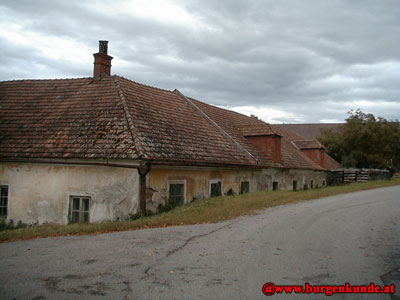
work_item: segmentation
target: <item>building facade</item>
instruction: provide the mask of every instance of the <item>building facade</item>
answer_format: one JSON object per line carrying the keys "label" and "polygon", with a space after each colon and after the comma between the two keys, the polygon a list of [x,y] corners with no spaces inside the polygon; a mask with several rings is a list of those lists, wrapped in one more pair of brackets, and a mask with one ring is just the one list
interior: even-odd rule
{"label": "building facade", "polygon": [[327,171],[340,166],[326,155],[322,146],[305,140],[300,136],[254,118],[216,107],[186,96],[176,90],[170,91],[148,86],[111,74],[111,57],[107,52],[107,42],[101,41],[98,53],[94,54],[94,76],[89,78],[42,80],[21,80],[0,82],[0,217],[4,222],[43,223],[99,222],[122,219],[141,210],[155,210],[171,198],[182,205],[198,199],[268,190],[296,190],[326,186]]}

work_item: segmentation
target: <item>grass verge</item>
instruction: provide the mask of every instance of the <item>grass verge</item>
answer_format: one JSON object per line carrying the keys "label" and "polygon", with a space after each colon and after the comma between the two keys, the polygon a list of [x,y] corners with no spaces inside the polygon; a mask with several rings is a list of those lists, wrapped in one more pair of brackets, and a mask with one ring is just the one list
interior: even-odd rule
{"label": "grass verge", "polygon": [[107,222],[96,224],[79,224],[63,225],[49,224],[16,229],[6,229],[0,231],[0,242],[12,241],[57,236],[95,234],[139,229],[146,228],[207,223],[214,223],[234,218],[239,216],[253,214],[259,210],[280,205],[315,199],[340,194],[391,186],[400,185],[400,178],[383,181],[373,181],[365,183],[356,183],[338,186],[333,186],[325,188],[304,190],[296,192],[290,191],[262,192],[236,196],[227,196],[209,199],[198,200],[186,205],[178,207],[171,211],[148,217],[144,217],[136,220],[131,220],[112,222]]}

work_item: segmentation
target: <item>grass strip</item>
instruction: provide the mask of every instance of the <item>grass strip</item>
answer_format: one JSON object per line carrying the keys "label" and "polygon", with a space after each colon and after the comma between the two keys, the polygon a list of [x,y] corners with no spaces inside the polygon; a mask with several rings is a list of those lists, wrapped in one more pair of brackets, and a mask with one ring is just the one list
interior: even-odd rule
{"label": "grass strip", "polygon": [[47,237],[77,235],[96,234],[139,229],[147,228],[208,223],[215,223],[245,215],[253,214],[262,209],[286,204],[315,199],[341,194],[391,186],[400,185],[400,178],[390,180],[374,181],[363,183],[354,183],[350,184],[316,189],[302,190],[297,192],[289,191],[268,191],[235,196],[225,196],[211,199],[197,200],[189,204],[178,207],[168,212],[147,217],[143,217],[136,220],[129,220],[110,222],[106,222],[95,224],[76,224],[66,225],[48,224],[15,229],[5,229],[0,231],[0,243],[4,242]]}

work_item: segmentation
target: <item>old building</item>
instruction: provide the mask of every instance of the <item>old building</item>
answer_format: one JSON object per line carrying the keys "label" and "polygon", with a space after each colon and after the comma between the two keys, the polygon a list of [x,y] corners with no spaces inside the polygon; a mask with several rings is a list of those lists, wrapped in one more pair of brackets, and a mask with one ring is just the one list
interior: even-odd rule
{"label": "old building", "polygon": [[99,52],[95,54],[94,75],[89,78],[45,80],[21,80],[0,82],[0,186],[1,192],[0,217],[4,220],[21,221],[25,223],[38,223],[51,222],[65,224],[72,222],[97,222],[120,219],[141,209],[155,209],[170,197],[182,204],[193,200],[221,195],[280,189],[301,189],[305,187],[322,187],[326,185],[327,170],[334,168],[335,162],[325,154],[322,146],[309,148],[302,137],[256,119],[231,111],[219,108],[188,97],[177,90],[170,91],[148,86],[111,74],[111,57],[107,52],[107,42],[101,40]]}

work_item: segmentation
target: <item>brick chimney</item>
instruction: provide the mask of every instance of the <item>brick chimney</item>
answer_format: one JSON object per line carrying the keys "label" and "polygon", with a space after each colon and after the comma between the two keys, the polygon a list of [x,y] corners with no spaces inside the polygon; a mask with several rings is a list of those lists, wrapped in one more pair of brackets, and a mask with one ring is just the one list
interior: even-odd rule
{"label": "brick chimney", "polygon": [[99,41],[99,52],[94,54],[94,78],[97,78],[105,74],[110,76],[111,70],[111,60],[114,58],[107,54],[108,48],[108,41]]}

